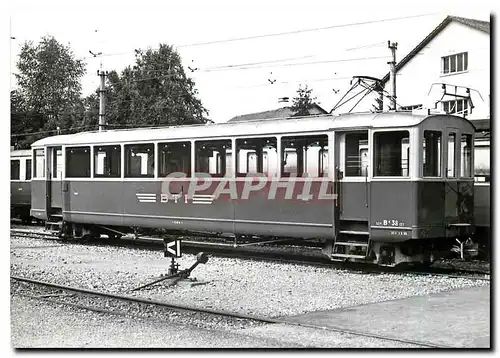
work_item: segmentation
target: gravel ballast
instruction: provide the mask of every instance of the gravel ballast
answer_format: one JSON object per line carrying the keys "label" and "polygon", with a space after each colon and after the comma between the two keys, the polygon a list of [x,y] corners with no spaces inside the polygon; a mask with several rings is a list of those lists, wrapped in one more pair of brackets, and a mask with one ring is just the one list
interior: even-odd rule
{"label": "gravel ballast", "polygon": [[[11,275],[26,277],[58,284],[161,301],[175,304],[235,312],[244,314],[274,317],[303,314],[308,312],[346,307],[470,287],[489,285],[488,281],[438,276],[419,276],[383,273],[379,274],[367,274],[303,265],[276,263],[228,258],[211,257],[207,264],[198,266],[191,275],[192,282],[185,282],[171,288],[162,283],[139,291],[130,291],[134,288],[150,282],[167,273],[171,261],[160,251],[131,248],[71,244],[59,245],[54,242],[36,239],[13,237],[11,241]],[[182,270],[196,262],[196,256],[187,254],[178,260]]]}

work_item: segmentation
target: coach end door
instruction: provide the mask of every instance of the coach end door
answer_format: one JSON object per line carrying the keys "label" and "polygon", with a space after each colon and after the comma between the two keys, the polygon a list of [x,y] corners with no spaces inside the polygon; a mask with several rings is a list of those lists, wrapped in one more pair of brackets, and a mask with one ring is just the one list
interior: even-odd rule
{"label": "coach end door", "polygon": [[52,214],[61,212],[62,204],[62,187],[63,163],[62,148],[60,147],[48,147],[47,150],[46,183],[46,201],[47,213],[49,216]]}

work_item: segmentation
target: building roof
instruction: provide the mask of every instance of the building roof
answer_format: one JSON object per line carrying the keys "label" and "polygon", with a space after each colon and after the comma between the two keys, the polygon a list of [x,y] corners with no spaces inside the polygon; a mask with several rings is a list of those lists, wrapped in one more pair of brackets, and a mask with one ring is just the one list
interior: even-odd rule
{"label": "building roof", "polygon": [[[457,22],[467,26],[474,29],[481,31],[485,33],[490,34],[490,22],[453,16],[448,16],[407,55],[400,62],[396,64],[396,72],[398,71],[416,55],[431,41],[448,25],[452,22]],[[390,76],[390,71],[381,79],[381,83],[384,84],[389,80]]]}
{"label": "building roof", "polygon": [[[227,122],[232,122],[253,120],[257,119],[262,120],[268,119],[283,118],[292,117],[296,113],[289,107],[284,107],[277,109],[266,111],[247,114],[233,117]],[[312,111],[311,115],[322,114],[328,114],[323,108],[316,104],[313,104]]]}
{"label": "building roof", "polygon": [[292,117],[277,119],[262,119],[258,120],[229,122],[213,124],[149,128],[85,132],[49,137],[39,140],[32,144],[33,148],[46,146],[108,144],[127,143],[138,143],[159,141],[206,140],[220,138],[230,138],[236,136],[289,135],[296,133],[306,133],[330,131],[334,129],[371,128],[380,128],[409,127],[417,125],[427,118],[434,117],[436,115],[416,115],[405,112],[369,113],[355,113],[336,116],[328,114],[300,117]]}

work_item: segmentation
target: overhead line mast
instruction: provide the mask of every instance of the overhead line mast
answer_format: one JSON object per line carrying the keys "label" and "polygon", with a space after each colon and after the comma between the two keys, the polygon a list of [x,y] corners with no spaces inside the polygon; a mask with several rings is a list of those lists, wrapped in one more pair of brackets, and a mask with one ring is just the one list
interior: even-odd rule
{"label": "overhead line mast", "polygon": [[391,90],[391,101],[392,105],[390,109],[396,111],[396,78],[396,51],[398,43],[396,42],[390,43],[392,42],[388,41],[388,48],[391,50],[392,54],[392,61],[387,63],[390,65]]}
{"label": "overhead line mast", "polygon": [[100,76],[100,87],[98,91],[99,93],[100,104],[99,109],[99,132],[104,131],[106,130],[108,126],[105,115],[105,78],[109,72],[105,71],[99,70],[97,72],[98,76]]}

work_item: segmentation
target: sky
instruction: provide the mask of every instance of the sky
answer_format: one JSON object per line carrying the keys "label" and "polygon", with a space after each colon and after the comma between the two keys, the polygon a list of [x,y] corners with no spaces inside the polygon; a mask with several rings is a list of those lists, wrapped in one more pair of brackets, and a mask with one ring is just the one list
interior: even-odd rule
{"label": "sky", "polygon": [[[308,86],[316,100],[325,110],[330,111],[348,89],[353,75],[363,75],[381,78],[388,72],[391,53],[387,45],[388,40],[398,43],[397,60],[402,58],[448,15],[454,15],[489,21],[493,2],[448,1],[406,2],[384,1],[260,1],[144,1],[139,2],[83,1],[17,1],[10,4],[9,14],[10,50],[10,88],[15,87],[15,64],[22,44],[28,41],[38,42],[42,36],[51,35],[62,44],[71,46],[76,58],[85,60],[87,72],[82,82],[84,96],[92,93],[99,85],[98,69],[120,71],[134,63],[134,49],[156,48],[162,43],[173,45],[181,56],[186,73],[194,80],[202,103],[209,112],[208,117],[216,122],[224,122],[237,115],[274,109],[291,104],[278,101],[283,97],[293,98],[300,86]],[[93,58],[89,51],[103,54]]]}

